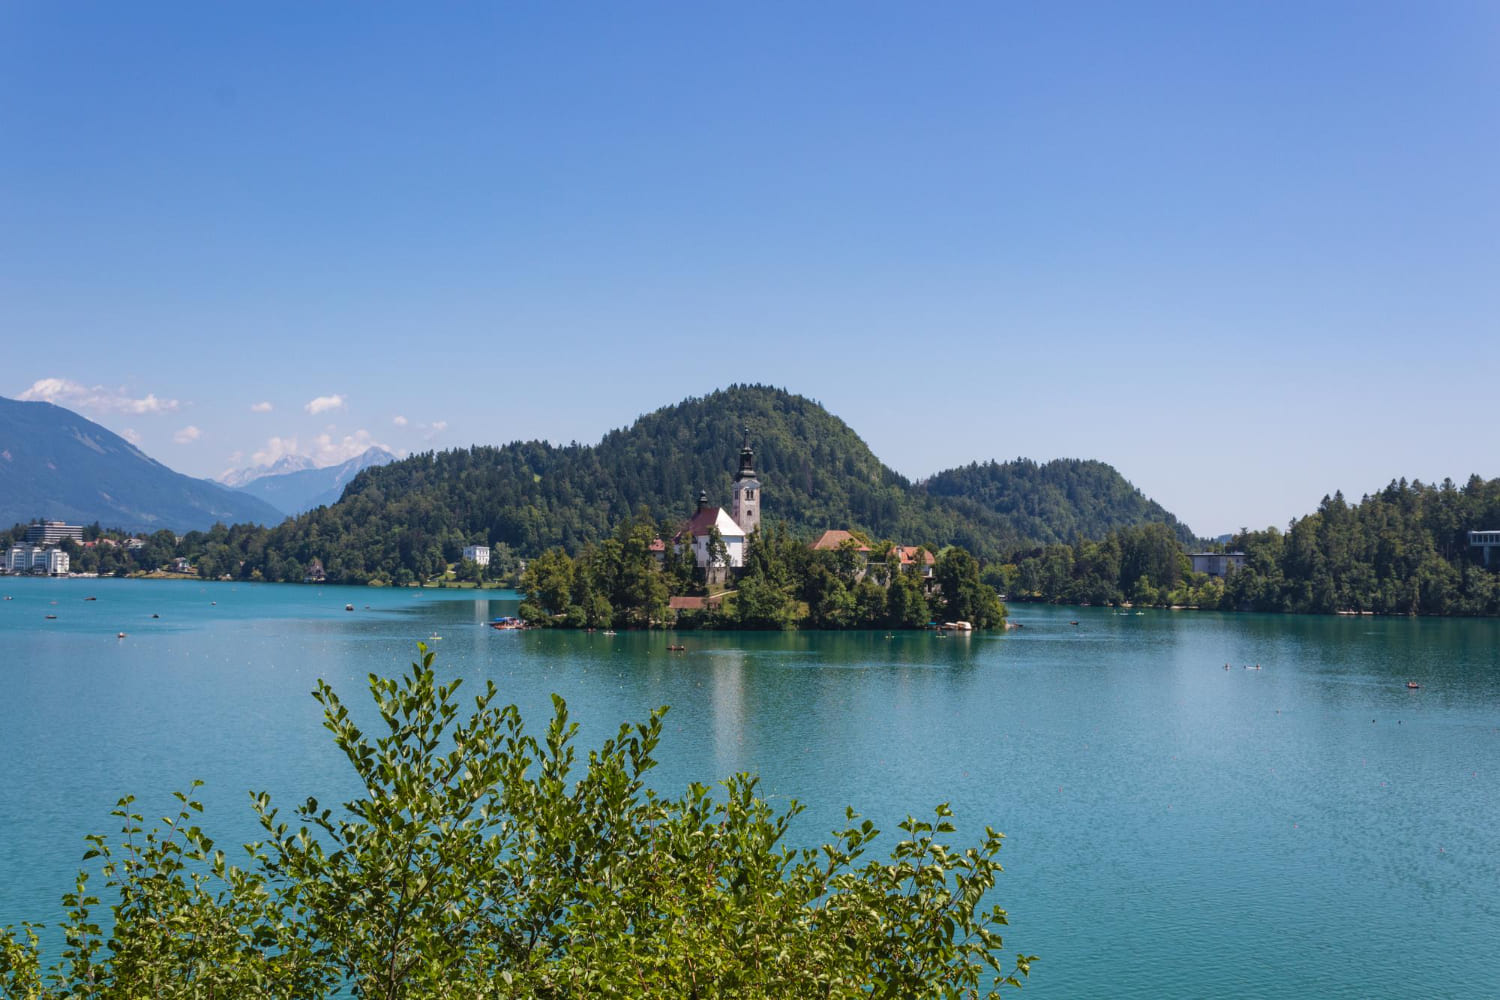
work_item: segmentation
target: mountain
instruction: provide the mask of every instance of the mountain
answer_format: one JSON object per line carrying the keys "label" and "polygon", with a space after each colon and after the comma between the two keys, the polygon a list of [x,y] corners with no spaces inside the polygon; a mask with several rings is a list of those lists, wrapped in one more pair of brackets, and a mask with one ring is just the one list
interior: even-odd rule
{"label": "mountain", "polygon": [[[266,467],[267,471],[242,482],[238,487],[240,491],[263,500],[288,515],[298,514],[318,506],[331,504],[338,501],[347,483],[361,470],[394,461],[396,456],[384,448],[376,446],[368,449],[362,454],[337,465],[322,468],[310,467],[311,461],[303,456],[287,456],[273,466]],[[273,471],[293,459],[309,464],[279,472]],[[237,476],[258,470],[242,470]]]}
{"label": "mountain", "polygon": [[977,506],[1000,518],[1015,535],[1036,544],[1070,543],[1079,539],[1099,539],[1112,530],[1144,523],[1165,523],[1186,545],[1197,541],[1189,528],[1122,477],[1113,467],[1095,460],[1060,459],[1041,464],[1024,458],[1013,461],[976,463],[938,473],[921,485],[931,495]]}
{"label": "mountain", "polygon": [[[1021,547],[1079,535],[1100,537],[1121,521],[1155,519],[1185,534],[1188,530],[1103,463],[1047,463],[1033,477],[1046,499],[1031,506],[1014,501],[1033,473],[1019,468],[980,466],[941,474],[917,485],[885,466],[847,424],[810,399],[763,386],[735,386],[657,410],[590,446],[523,442],[416,455],[358,473],[335,505],[310,511],[271,532],[259,557],[269,579],[300,578],[301,568],[316,556],[332,579],[355,581],[434,573],[458,558],[461,546],[475,542],[506,545],[527,557],[559,545],[571,551],[604,538],[618,521],[642,507],[668,522],[687,517],[700,489],[714,502],[727,505],[742,429],[749,426],[757,473],[764,483],[764,513],[809,537],[828,528],[856,528],[906,544],[961,545],[985,559],[996,560]],[[1111,510],[1117,501],[1126,504],[1123,514]]]}
{"label": "mountain", "polygon": [[280,475],[317,468],[316,464],[310,457],[302,455],[287,455],[270,464],[252,467],[233,471],[219,477],[218,482],[232,488],[241,488],[258,479],[268,476]]}
{"label": "mountain", "polygon": [[205,480],[196,479],[171,470],[109,430],[69,410],[44,402],[26,402],[0,398],[0,524],[8,525],[40,517],[138,531],[169,529],[179,532],[210,527],[215,522],[276,524],[284,518],[279,511],[262,501]]}

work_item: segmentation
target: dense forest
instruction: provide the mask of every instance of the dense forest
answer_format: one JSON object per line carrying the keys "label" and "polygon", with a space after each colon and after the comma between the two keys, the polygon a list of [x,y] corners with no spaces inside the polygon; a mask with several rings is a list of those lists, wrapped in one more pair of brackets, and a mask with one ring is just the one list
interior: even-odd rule
{"label": "dense forest", "polygon": [[835,550],[814,550],[772,523],[749,537],[743,570],[714,602],[676,617],[669,610],[669,597],[706,593],[703,575],[686,552],[680,555],[669,545],[660,562],[650,549],[662,526],[639,514],[621,523],[611,537],[572,556],[558,546],[529,562],[520,582],[522,617],[532,624],[569,627],[647,627],[677,622],[690,627],[776,629],[924,628],[931,620],[966,621],[979,628],[1003,625],[1006,612],[993,587],[981,581],[979,561],[961,547],[948,547],[935,556],[931,577],[925,577],[926,558],[915,558],[903,565],[890,541],[861,546],[851,539]]}
{"label": "dense forest", "polygon": [[812,400],[763,386],[734,386],[644,415],[628,428],[611,432],[596,446],[521,442],[421,454],[358,474],[335,505],[319,508],[269,529],[236,527],[191,535],[185,552],[206,576],[300,582],[316,559],[330,581],[408,583],[435,578],[457,562],[467,544],[487,544],[505,559],[534,557],[555,546],[575,555],[634,515],[645,513],[669,521],[687,516],[700,489],[719,503],[727,503],[743,429],[749,427],[757,472],[765,485],[765,516],[807,541],[828,528],[852,529],[932,550],[957,544],[984,561],[994,561],[1020,546],[1100,537],[1115,527],[1142,522],[1163,522],[1179,537],[1191,537],[1186,529],[1102,462],[994,463],[941,473],[926,484],[914,484],[881,463],[849,426]]}
{"label": "dense forest", "polygon": [[1500,528],[1500,479],[1473,477],[1462,488],[1447,479],[1440,486],[1400,480],[1352,505],[1339,493],[1324,498],[1315,512],[1292,522],[1285,532],[1272,528],[1237,533],[1224,548],[1245,553],[1245,567],[1220,580],[1193,573],[1182,546],[1159,526],[1149,525],[1112,532],[1102,540],[1024,550],[987,569],[986,579],[1014,599],[1066,602],[1163,604],[1241,610],[1308,613],[1369,612],[1388,614],[1500,615],[1500,559],[1486,570],[1478,551],[1468,548],[1468,531]]}
{"label": "dense forest", "polygon": [[920,484],[926,492],[979,519],[999,517],[1006,524],[1010,537],[1036,544],[1053,544],[1100,538],[1112,530],[1146,524],[1164,524],[1178,540],[1190,545],[1197,540],[1188,527],[1154,501],[1149,500],[1112,467],[1097,460],[1060,459],[1042,463],[1020,458],[1004,463],[990,461],[944,471]]}

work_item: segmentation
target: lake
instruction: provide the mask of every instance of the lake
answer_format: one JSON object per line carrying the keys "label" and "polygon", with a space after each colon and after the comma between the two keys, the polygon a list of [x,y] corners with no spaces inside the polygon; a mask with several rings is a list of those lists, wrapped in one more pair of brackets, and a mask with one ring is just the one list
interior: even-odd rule
{"label": "lake", "polygon": [[1500,621],[1265,616],[1013,605],[1018,631],[941,639],[930,633],[696,633],[666,634],[498,633],[482,624],[517,607],[512,594],[186,582],[0,579],[0,732],[0,924],[57,917],[89,832],[115,830],[108,813],[118,796],[135,792],[151,816],[168,812],[171,791],[203,778],[207,829],[226,846],[254,836],[246,791],[266,789],[286,808],[312,793],[327,802],[354,793],[309,692],[321,676],[367,719],[366,674],[401,671],[431,635],[440,675],[493,680],[539,732],[554,691],[566,696],[584,748],[661,704],[671,704],[655,784],[669,790],[743,770],[760,773],[766,795],[809,804],[793,831],[799,841],[821,841],[850,804],[888,831],[902,817],[950,800],[968,840],[987,823],[1008,834],[996,897],[1010,912],[1007,948],[1037,953],[1028,997],[1476,997],[1500,993]]}

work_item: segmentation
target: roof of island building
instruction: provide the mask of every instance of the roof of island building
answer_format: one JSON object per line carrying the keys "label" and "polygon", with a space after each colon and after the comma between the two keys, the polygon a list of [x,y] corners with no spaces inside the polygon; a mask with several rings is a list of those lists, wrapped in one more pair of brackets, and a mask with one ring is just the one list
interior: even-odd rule
{"label": "roof of island building", "polygon": [[684,529],[683,534],[696,538],[707,535],[712,527],[717,527],[722,537],[743,537],[745,532],[726,511],[719,507],[706,505],[706,497],[700,500],[700,506]]}
{"label": "roof of island building", "polygon": [[935,565],[935,556],[931,551],[921,546],[899,546],[895,547],[901,565],[912,565],[916,560],[916,556],[919,551],[923,553],[925,565]]}
{"label": "roof of island building", "polygon": [[847,530],[835,529],[825,531],[812,545],[813,550],[837,550],[845,541],[854,541],[861,552],[871,552],[870,548]]}

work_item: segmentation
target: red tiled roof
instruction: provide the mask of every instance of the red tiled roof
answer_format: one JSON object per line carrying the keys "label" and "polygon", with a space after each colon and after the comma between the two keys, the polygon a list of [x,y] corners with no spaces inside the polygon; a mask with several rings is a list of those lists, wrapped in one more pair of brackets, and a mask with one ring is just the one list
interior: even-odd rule
{"label": "red tiled roof", "polygon": [[[859,541],[849,531],[838,529],[825,531],[811,547],[815,550],[836,550],[846,541]],[[858,543],[858,551],[869,552],[869,547]]]}
{"label": "red tiled roof", "polygon": [[[911,565],[915,560],[916,554],[921,547],[915,546],[896,546],[901,565]],[[924,550],[924,565],[935,565],[935,557],[931,551]]]}
{"label": "red tiled roof", "polygon": [[722,601],[722,596],[707,597],[675,596],[669,598],[669,610],[701,610],[711,607],[717,607]]}
{"label": "red tiled roof", "polygon": [[665,552],[666,548],[666,543],[661,538],[655,538],[650,544],[649,551],[654,552]]}
{"label": "red tiled roof", "polygon": [[683,533],[691,537],[695,537],[708,534],[709,530],[716,522],[720,509],[716,506],[706,506],[697,510],[684,529]]}

